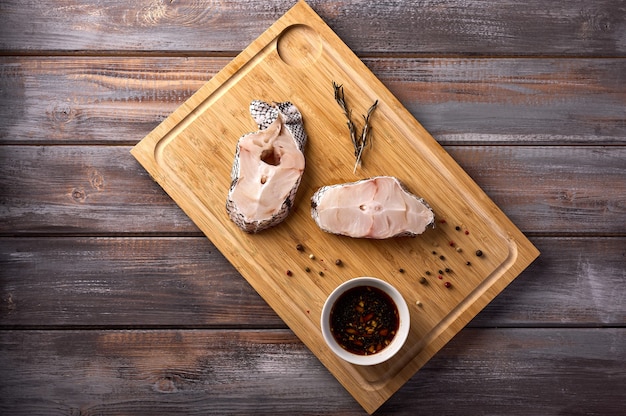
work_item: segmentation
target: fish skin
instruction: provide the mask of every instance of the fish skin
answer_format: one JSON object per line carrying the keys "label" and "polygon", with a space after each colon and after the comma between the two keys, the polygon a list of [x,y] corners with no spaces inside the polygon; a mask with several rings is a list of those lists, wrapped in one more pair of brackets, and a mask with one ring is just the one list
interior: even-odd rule
{"label": "fish skin", "polygon": [[[418,197],[411,193],[399,179],[389,176],[379,176],[360,180],[355,182],[324,186],[318,189],[311,198],[311,215],[320,229],[329,233],[356,238],[383,239],[401,237],[414,237],[422,233],[429,227],[434,227],[435,221],[433,211],[424,199]],[[376,197],[382,193],[383,186],[391,187],[397,199],[393,200],[376,201]],[[409,218],[420,218],[424,223],[414,224],[401,221],[398,225],[397,217]],[[340,191],[348,204],[333,205],[331,198],[337,198]],[[411,212],[406,208],[407,202],[419,211]],[[361,192],[354,192],[356,188]],[[327,215],[322,211],[328,211]]]}
{"label": "fish skin", "polygon": [[[299,152],[304,156],[307,138],[304,128],[302,115],[294,104],[290,102],[269,103],[259,100],[253,100],[249,107],[250,114],[257,124],[260,130],[244,134],[238,141],[231,171],[231,183],[226,204],[226,209],[231,219],[239,228],[248,233],[256,233],[277,225],[284,221],[291,211],[302,176],[302,171],[280,205],[280,209],[269,216],[249,218],[243,212],[243,207],[238,206],[233,195],[241,179],[241,146],[244,141],[254,139],[254,135],[258,135],[270,128],[279,118],[282,125],[279,129],[285,128],[289,134]],[[259,159],[259,164],[264,163]]]}

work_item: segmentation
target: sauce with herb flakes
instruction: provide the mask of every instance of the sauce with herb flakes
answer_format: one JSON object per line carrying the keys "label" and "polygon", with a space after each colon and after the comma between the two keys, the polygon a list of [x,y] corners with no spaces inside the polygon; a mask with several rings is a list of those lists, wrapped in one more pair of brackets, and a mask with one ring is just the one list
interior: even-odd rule
{"label": "sauce with herb flakes", "polygon": [[391,297],[381,290],[372,286],[360,286],[348,290],[337,299],[330,313],[330,327],[332,335],[342,348],[352,353],[360,355],[369,355],[379,352],[392,342],[399,327],[399,315],[397,307]]}

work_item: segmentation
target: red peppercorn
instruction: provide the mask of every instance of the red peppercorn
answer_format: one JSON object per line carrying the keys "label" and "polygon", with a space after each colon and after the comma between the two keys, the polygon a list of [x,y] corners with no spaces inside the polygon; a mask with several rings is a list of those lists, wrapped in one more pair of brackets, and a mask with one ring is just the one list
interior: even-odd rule
{"label": "red peppercorn", "polygon": [[449,282],[445,282],[444,285],[446,288],[449,288],[453,285]]}
{"label": "red peppercorn", "polygon": [[465,232],[465,235],[469,235],[470,233],[467,229]]}
{"label": "red peppercorn", "polygon": [[292,276],[292,274],[293,274],[291,270],[287,270],[286,273],[287,276]]}
{"label": "red peppercorn", "polygon": [[443,276],[442,275],[438,275],[438,279],[442,280],[443,278]]}
{"label": "red peppercorn", "polygon": [[452,248],[453,247],[455,246],[455,242],[454,241],[450,241],[449,244]]}

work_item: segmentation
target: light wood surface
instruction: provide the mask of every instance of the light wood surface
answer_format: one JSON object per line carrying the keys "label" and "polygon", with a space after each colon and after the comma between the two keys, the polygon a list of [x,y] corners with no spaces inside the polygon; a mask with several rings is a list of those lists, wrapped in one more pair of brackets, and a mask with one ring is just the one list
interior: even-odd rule
{"label": "light wood surface", "polygon": [[[369,413],[373,413],[489,302],[538,256],[538,251],[433,138],[305,2],[299,2],[130,151],[133,155],[330,371]],[[301,110],[307,134],[306,167],[293,213],[283,224],[254,236],[242,232],[229,218],[223,205],[231,182],[230,173],[237,140],[248,131],[257,130],[248,113],[249,103],[257,98],[269,102],[291,101]],[[358,366],[345,362],[328,351],[320,331],[321,308],[326,298],[340,283],[359,276],[372,276],[384,279],[398,288],[410,306],[411,330],[404,348],[391,359],[377,366]],[[321,187],[381,175],[397,176],[412,191],[425,199],[435,212],[436,226],[417,238],[401,238],[382,241],[352,239],[324,233],[312,221],[308,204],[314,191]],[[373,145],[364,153],[362,166],[353,171],[354,156],[343,113],[334,100],[333,82],[342,84],[348,104],[355,115],[364,114],[373,101],[380,102],[371,119]],[[297,244],[305,245],[304,253],[296,250]],[[336,259],[342,259],[342,267],[334,265]],[[419,284],[420,277],[429,283]]]}
{"label": "light wood surface", "polygon": [[[0,369],[0,413],[17,415],[86,414],[305,414],[363,415],[363,409],[131,155],[128,151],[291,7],[296,1],[163,1],[109,2],[55,0],[43,3],[6,0],[0,7]],[[622,415],[626,404],[624,284],[626,173],[624,163],[626,89],[624,4],[620,1],[436,2],[310,1],[310,5],[533,243],[543,254],[374,413],[383,415],[444,414],[589,414]]]}

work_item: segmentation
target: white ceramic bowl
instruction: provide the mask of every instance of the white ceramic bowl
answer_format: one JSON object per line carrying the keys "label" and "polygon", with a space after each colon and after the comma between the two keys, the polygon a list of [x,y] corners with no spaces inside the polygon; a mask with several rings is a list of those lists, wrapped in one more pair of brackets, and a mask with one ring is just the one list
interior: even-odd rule
{"label": "white ceramic bowl", "polygon": [[[393,357],[401,348],[404,344],[408,336],[410,325],[410,316],[407,304],[398,290],[390,284],[380,279],[372,277],[357,277],[341,284],[332,292],[324,303],[321,315],[321,327],[323,336],[326,343],[329,347],[337,356],[350,363],[360,365],[373,365],[381,363]],[[378,352],[370,355],[361,355],[350,352],[339,345],[331,332],[330,325],[330,316],[333,306],[342,294],[348,290],[359,286],[371,286],[379,289],[387,293],[397,306],[399,317],[399,327],[395,335],[390,344]]]}

